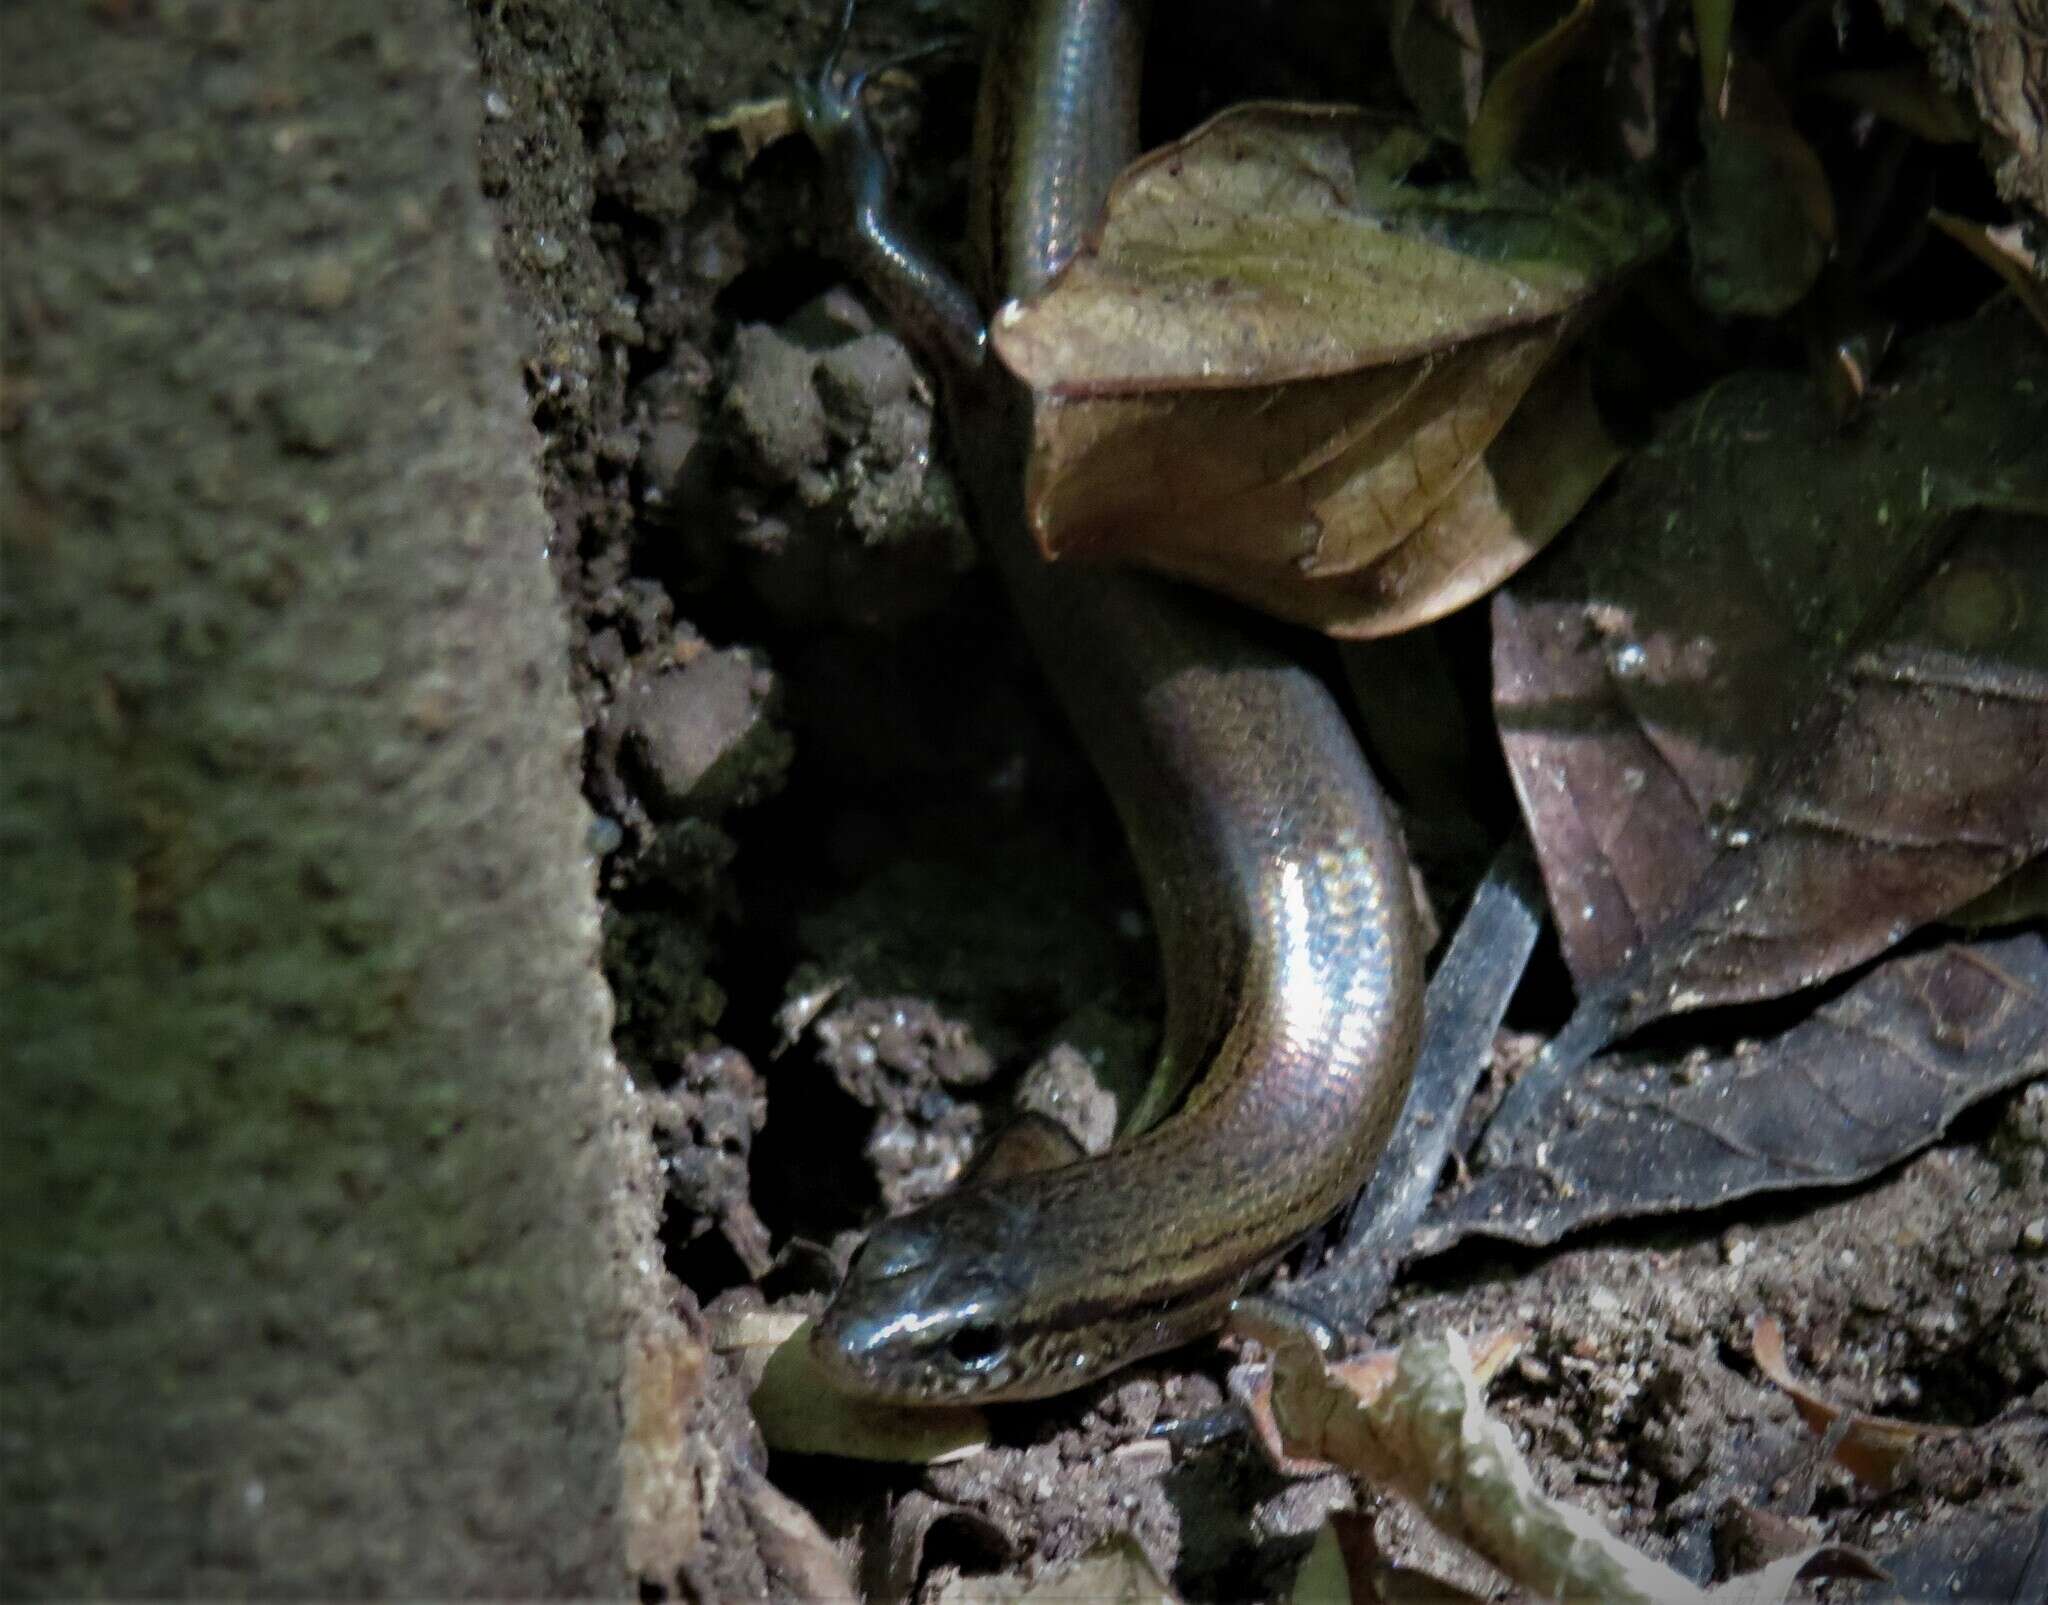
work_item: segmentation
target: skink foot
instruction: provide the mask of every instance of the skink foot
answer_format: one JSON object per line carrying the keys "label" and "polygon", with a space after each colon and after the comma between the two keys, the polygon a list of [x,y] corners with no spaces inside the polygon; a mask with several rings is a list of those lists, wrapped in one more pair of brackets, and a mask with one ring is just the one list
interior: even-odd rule
{"label": "skink foot", "polygon": [[1268,1350],[1305,1345],[1322,1359],[1333,1359],[1345,1353],[1346,1341],[1340,1329],[1320,1313],[1270,1294],[1243,1295],[1232,1302],[1225,1328],[1233,1336],[1255,1340]]}
{"label": "skink foot", "polygon": [[1233,1403],[1202,1415],[1164,1420],[1155,1423],[1146,1434],[1148,1439],[1163,1440],[1182,1453],[1198,1451],[1248,1432],[1250,1422],[1242,1406]]}

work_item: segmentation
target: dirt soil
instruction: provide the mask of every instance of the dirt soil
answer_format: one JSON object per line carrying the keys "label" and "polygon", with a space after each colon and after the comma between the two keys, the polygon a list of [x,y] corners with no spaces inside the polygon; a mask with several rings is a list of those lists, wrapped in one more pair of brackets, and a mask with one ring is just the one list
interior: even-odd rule
{"label": "dirt soil", "polygon": [[[1326,1512],[1354,1498],[1336,1478],[1284,1480],[1239,1438],[1187,1449],[1146,1433],[1219,1406],[1228,1356],[1197,1348],[1059,1401],[996,1411],[994,1448],[929,1470],[765,1453],[725,1360],[705,1353],[705,1310],[816,1307],[865,1222],[941,1191],[1013,1100],[1064,1111],[1101,1135],[1109,1102],[1143,1076],[1156,1030],[1158,979],[1145,913],[1113,822],[975,556],[924,378],[818,248],[813,166],[797,140],[749,148],[764,112],[714,127],[819,53],[830,5],[619,0],[562,8],[509,1],[476,6],[486,190],[502,218],[501,263],[529,332],[526,375],[557,532],[553,558],[571,609],[623,1062],[647,1103],[665,1171],[675,1310],[649,1314],[660,1401],[641,1421],[642,1571],[651,1596],[803,1591],[785,1493],[813,1511],[869,1588],[890,1592],[966,1570],[1037,1570],[1128,1532],[1190,1598],[1279,1596]],[[1373,1336],[1522,1325],[1532,1339],[1493,1395],[1545,1482],[1696,1578],[1748,1564],[1784,1522],[1883,1552],[1949,1524],[2048,1506],[2048,1086],[1975,1112],[1948,1141],[1851,1195],[1794,1199],[1588,1239],[1552,1255],[1463,1251],[1409,1273]],[[1848,1405],[1934,1424],[1903,1487],[1879,1494],[1834,1467],[1749,1357],[1752,1322],[1776,1318],[1801,1375]],[[921,89],[879,99],[912,208],[956,233],[973,66],[967,53],[919,67]],[[949,30],[962,7],[900,3],[863,11],[863,60]],[[1257,89],[1308,92],[1350,64],[1281,49]],[[1400,1511],[1379,1523],[1393,1554],[1428,1552]]]}

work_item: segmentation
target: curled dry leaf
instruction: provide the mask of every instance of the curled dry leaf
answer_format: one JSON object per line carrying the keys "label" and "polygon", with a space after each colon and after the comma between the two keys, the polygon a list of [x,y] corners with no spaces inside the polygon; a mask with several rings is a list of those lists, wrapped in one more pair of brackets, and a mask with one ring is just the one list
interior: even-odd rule
{"label": "curled dry leaf", "polygon": [[1791,1398],[1796,1410],[1810,1430],[1832,1439],[1832,1458],[1864,1485],[1880,1491],[1891,1491],[1903,1480],[1916,1444],[1927,1437],[1951,1435],[1951,1430],[1847,1410],[1794,1378],[1787,1363],[1782,1332],[1774,1318],[1758,1317],[1752,1327],[1752,1353],[1760,1371]]}
{"label": "curled dry leaf", "polygon": [[1996,272],[2004,280],[2044,334],[2048,334],[2048,283],[2044,283],[2036,256],[2025,244],[2020,225],[1989,226],[1937,210],[1930,213],[1931,222]]}
{"label": "curled dry leaf", "polygon": [[[1737,376],[1676,416],[1557,562],[1496,599],[1495,704],[1507,756],[1582,999],[1569,1035],[1578,1059],[1641,1024],[1679,1010],[1773,998],[1841,973],[1992,886],[2048,847],[2048,458],[2048,360],[2018,310],[2003,302],[1906,347],[1893,386],[1845,436],[1800,380],[1763,374]],[[1505,1112],[1512,1127],[1548,1095],[1542,1066],[1516,1086]]]}
{"label": "curled dry leaf", "polygon": [[1502,171],[1559,67],[1580,47],[1594,8],[1593,0],[1572,0],[1561,9],[1504,0],[1394,0],[1387,17],[1389,55],[1406,97],[1428,127],[1441,137],[1464,144],[1470,168],[1484,181]]}
{"label": "curled dry leaf", "polygon": [[1467,157],[1475,176],[1483,182],[1491,182],[1505,172],[1525,127],[1535,113],[1559,68],[1582,47],[1596,0],[1574,0],[1571,6],[1550,28],[1512,56],[1486,88],[1466,141]]}
{"label": "curled dry leaf", "polygon": [[1685,1602],[1740,1601],[1742,1605],[1779,1605],[1799,1579],[1820,1569],[1877,1576],[1864,1560],[1835,1546],[1824,1546],[1708,1592],[1619,1540],[1591,1515],[1543,1493],[1505,1426],[1487,1415],[1471,1353],[1456,1332],[1439,1338],[1410,1340],[1398,1351],[1390,1378],[1375,1375],[1366,1398],[1304,1341],[1283,1342],[1275,1357],[1271,1412],[1286,1455],[1335,1462],[1378,1491],[1403,1499],[1446,1535],[1476,1552],[1537,1597],[1681,1605]]}
{"label": "curled dry leaf", "polygon": [[1304,1345],[1283,1349],[1275,1360],[1274,1407],[1282,1439],[1290,1451],[1333,1461],[1382,1493],[1395,1494],[1420,1510],[1438,1529],[1485,1557],[1511,1579],[1542,1597],[1648,1601],[1679,1600],[1695,1594],[1685,1579],[1622,1543],[1587,1513],[1551,1499],[1539,1489],[1505,1427],[1487,1416],[1469,1350],[1459,1335],[1410,1340],[1398,1353],[1393,1375],[1368,1404]]}
{"label": "curled dry leaf", "polygon": [[[1260,1445],[1277,1467],[1292,1477],[1313,1475],[1344,1462],[1315,1449],[1313,1435],[1304,1432],[1298,1418],[1283,1430],[1275,1405],[1276,1380],[1287,1374],[1282,1366],[1248,1366],[1234,1382],[1233,1395],[1245,1411]],[[1395,1380],[1401,1351],[1379,1350],[1356,1356],[1323,1360],[1323,1374],[1361,1404],[1374,1404]],[[1284,1318],[1269,1321],[1259,1299],[1244,1300],[1232,1314],[1230,1336],[1256,1341],[1276,1355],[1293,1354],[1300,1344],[1300,1333]],[[1476,1379],[1484,1387],[1522,1350],[1531,1335],[1527,1329],[1513,1328],[1490,1333],[1466,1344]]]}
{"label": "curled dry leaf", "polygon": [[1567,523],[1622,455],[1600,424],[1576,361],[1537,379],[1565,330],[1555,323],[1535,331],[1490,337],[1436,359],[1334,379],[1257,390],[1042,404],[1027,494],[1036,532],[1048,556],[1135,562],[1238,598],[1269,613],[1352,639],[1384,636],[1431,621],[1485,594],[1515,572]]}
{"label": "curled dry leaf", "polygon": [[1128,168],[1110,194],[1097,246],[1073,259],[1042,293],[999,312],[991,336],[1005,364],[1037,392],[1071,397],[1164,389],[1218,389],[1328,376],[1424,356],[1491,332],[1540,324],[1583,303],[1599,286],[1664,243],[1662,216],[1610,188],[1588,185],[1557,196],[1525,188],[1483,192],[1456,186],[1409,187],[1401,180],[1428,148],[1420,131],[1348,108],[1257,102],[1232,109]]}
{"label": "curled dry leaf", "polygon": [[734,1468],[739,1493],[776,1597],[818,1601],[855,1599],[858,1593],[844,1559],[808,1510],[773,1486],[757,1469],[743,1465]]}
{"label": "curled dry leaf", "polygon": [[917,1597],[928,1544],[934,1532],[944,1528],[955,1557],[982,1551],[996,1567],[1018,1558],[1012,1533],[999,1521],[971,1506],[938,1498],[923,1489],[913,1489],[890,1503],[881,1536],[871,1530],[863,1546],[863,1595],[878,1601],[908,1601]]}
{"label": "curled dry leaf", "polygon": [[1619,1218],[1714,1207],[1762,1192],[1847,1184],[1868,1177],[1936,1140],[1965,1107],[2048,1071],[2048,935],[2032,930],[1890,958],[1782,1034],[1723,1053],[1687,1052],[1651,1059],[1625,1053],[1595,1076],[1560,1086],[1530,1111],[1512,1155],[1439,1205],[1417,1233],[1416,1250],[1435,1253],[1473,1234],[1544,1246],[1581,1227]]}
{"label": "curled dry leaf", "polygon": [[739,138],[743,163],[751,163],[763,148],[781,139],[799,133],[802,124],[794,103],[789,95],[779,95],[734,104],[707,120],[704,126],[707,133],[729,132]]}
{"label": "curled dry leaf", "polygon": [[1033,529],[1046,555],[1134,562],[1226,592],[1270,612],[1346,636],[1382,635],[1439,617],[1500,583],[1558,531],[1617,462],[1575,365],[1553,366],[1578,328],[1574,315],[1614,273],[1662,243],[1662,221],[1613,192],[1586,188],[1565,196],[1402,187],[1397,180],[1424,148],[1417,133],[1335,108],[1241,107],[1132,168],[1113,194],[1099,251],[1075,260],[1042,295],[998,315],[993,338],[1005,361],[1040,392],[1026,500]]}

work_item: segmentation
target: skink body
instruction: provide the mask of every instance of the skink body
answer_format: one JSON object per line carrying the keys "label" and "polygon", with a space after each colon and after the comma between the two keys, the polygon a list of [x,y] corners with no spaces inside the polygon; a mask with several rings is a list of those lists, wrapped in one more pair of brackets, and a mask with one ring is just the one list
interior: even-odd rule
{"label": "skink body", "polygon": [[[808,123],[851,201],[849,254],[871,290],[945,375],[954,448],[966,468],[984,534],[1039,657],[1114,800],[1137,861],[1161,943],[1168,998],[1163,1073],[1200,1072],[1181,1111],[1102,1157],[964,1188],[874,1229],[817,1329],[814,1348],[828,1369],[857,1390],[911,1401],[1033,1397],[1061,1391],[1216,1327],[1242,1288],[1363,1184],[1400,1108],[1420,1028],[1421,954],[1401,846],[1389,809],[1329,691],[1317,677],[1251,638],[1226,606],[1149,576],[1055,569],[1038,560],[1023,523],[1021,488],[1029,400],[985,359],[978,303],[889,221],[881,162],[854,107],[828,83],[809,88]],[[989,47],[977,131],[975,232],[990,300],[1035,289],[1077,248],[1134,145],[1143,8],[1131,0],[1025,0],[1009,9]]]}

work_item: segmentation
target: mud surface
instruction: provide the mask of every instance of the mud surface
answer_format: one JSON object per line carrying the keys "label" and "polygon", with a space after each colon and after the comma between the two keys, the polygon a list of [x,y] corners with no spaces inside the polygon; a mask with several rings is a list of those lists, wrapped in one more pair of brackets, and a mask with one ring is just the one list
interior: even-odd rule
{"label": "mud surface", "polygon": [[[1146,1435],[1159,1421],[1199,1419],[1222,1403],[1226,1356],[1197,1349],[1064,1400],[996,1412],[994,1448],[929,1471],[765,1454],[722,1359],[703,1356],[703,1308],[814,1307],[865,1222],[943,1190],[1019,1093],[1100,1140],[1103,1089],[1127,1094],[1146,1069],[1159,1000],[1149,929],[1113,823],[975,557],[925,379],[818,250],[813,168],[796,140],[750,151],[747,131],[713,127],[818,53],[830,6],[611,2],[580,8],[478,7],[487,190],[502,219],[501,254],[529,333],[527,374],[573,623],[591,799],[599,811],[619,1052],[648,1105],[664,1166],[680,1340],[695,1344],[680,1464],[728,1464],[806,1502],[878,1593],[966,1570],[1035,1569],[1127,1532],[1194,1598],[1281,1594],[1324,1513],[1352,1497],[1334,1478],[1288,1483],[1238,1440],[1187,1449]],[[1532,1342],[1494,1395],[1545,1481],[1695,1577],[1727,1571],[1772,1516],[1881,1551],[1954,1522],[2048,1505],[2048,1088],[1981,1110],[1949,1141],[1857,1193],[1600,1236],[1551,1256],[1461,1253],[1410,1272],[1374,1335],[1525,1325]],[[1927,1438],[1904,1487],[1877,1493],[1833,1467],[1748,1357],[1752,1321],[1778,1320],[1801,1375],[1849,1405],[1959,1430]],[[878,99],[914,210],[955,231],[973,71],[965,54],[920,68],[921,86]],[[643,1551],[655,1591],[734,1595],[776,1576],[770,1504],[703,1492],[690,1542]],[[860,21],[866,60],[944,30],[932,7],[872,5]],[[1314,88],[1283,48],[1258,90]],[[1406,1519],[1385,1513],[1386,1542],[1406,1553]]]}

